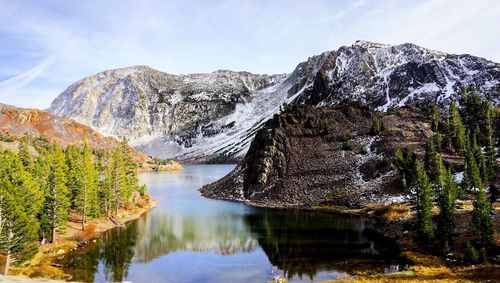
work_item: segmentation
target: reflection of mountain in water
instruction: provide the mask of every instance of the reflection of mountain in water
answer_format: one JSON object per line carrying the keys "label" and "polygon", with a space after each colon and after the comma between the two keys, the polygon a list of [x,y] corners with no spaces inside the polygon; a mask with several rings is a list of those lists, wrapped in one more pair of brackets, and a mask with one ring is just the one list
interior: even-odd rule
{"label": "reflection of mountain in water", "polygon": [[286,277],[293,278],[296,274],[300,277],[307,275],[311,278],[321,270],[347,270],[351,267],[361,262],[365,265],[375,264],[396,257],[398,252],[394,247],[373,224],[364,222],[359,219],[342,216],[336,217],[330,214],[314,212],[266,211],[260,211],[246,217],[248,225],[272,264],[285,272]]}
{"label": "reflection of mountain in water", "polygon": [[284,272],[289,278],[306,276],[312,278],[321,271],[350,271],[354,265],[372,268],[386,266],[387,260],[398,254],[393,245],[383,238],[382,234],[374,225],[355,218],[315,212],[280,211],[251,209],[243,213],[219,210],[215,213],[193,214],[171,213],[147,215],[129,224],[126,229],[114,229],[105,233],[95,246],[86,248],[81,252],[69,254],[61,263],[67,266],[66,271],[74,276],[73,281],[119,281],[127,279],[131,264],[138,263],[148,263],[162,256],[180,251],[218,253],[223,255],[249,252],[258,250],[260,246],[267,256],[271,264]]}
{"label": "reflection of mountain in water", "polygon": [[188,218],[176,217],[176,215],[154,215],[154,216],[140,218],[135,224],[138,232],[136,244],[134,248],[135,254],[135,260],[142,263],[146,263],[160,256],[177,251],[216,252],[222,254],[232,254],[240,252],[249,252],[255,250],[258,246],[256,240],[250,237],[250,233],[242,218],[235,219],[233,215],[230,219],[225,219],[221,215],[218,219],[200,218]]}

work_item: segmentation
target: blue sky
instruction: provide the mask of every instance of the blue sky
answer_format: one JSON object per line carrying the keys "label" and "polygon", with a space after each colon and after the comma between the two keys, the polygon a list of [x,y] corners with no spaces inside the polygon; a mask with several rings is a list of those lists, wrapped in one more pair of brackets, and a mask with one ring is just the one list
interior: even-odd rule
{"label": "blue sky", "polygon": [[234,1],[125,1],[100,1],[0,0],[0,102],[25,107],[47,108],[55,97],[72,83],[83,77],[108,69],[137,65],[146,65],[173,74],[213,71],[219,69],[244,70],[256,73],[290,73],[298,63],[313,55],[345,45],[350,45],[359,39],[392,44],[411,42],[433,49],[454,53],[469,53],[500,63],[500,2],[496,0],[438,0],[416,1],[411,0],[299,1],[274,0]]}

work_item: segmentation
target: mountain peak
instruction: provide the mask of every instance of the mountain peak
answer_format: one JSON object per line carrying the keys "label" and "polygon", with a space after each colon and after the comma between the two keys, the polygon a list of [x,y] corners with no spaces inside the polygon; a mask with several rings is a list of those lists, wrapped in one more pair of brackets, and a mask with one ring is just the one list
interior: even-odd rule
{"label": "mountain peak", "polygon": [[475,56],[452,55],[428,49],[409,43],[394,45],[383,44],[367,41],[357,41],[351,45],[310,57],[307,61],[300,63],[290,75],[262,75],[224,70],[201,74],[172,75],[157,71],[147,66],[137,66],[106,71],[79,81],[68,88],[54,101],[49,109],[52,113],[72,118],[105,134],[129,138],[131,144],[151,155],[188,161],[207,161],[220,158],[241,157],[248,148],[253,136],[265,121],[281,110],[280,106],[294,101],[315,106],[330,106],[357,101],[382,111],[395,107],[435,103],[444,107],[452,100],[456,100],[461,87],[474,86],[481,96],[486,97],[496,105],[500,105],[500,99],[497,89],[500,84],[500,65]]}

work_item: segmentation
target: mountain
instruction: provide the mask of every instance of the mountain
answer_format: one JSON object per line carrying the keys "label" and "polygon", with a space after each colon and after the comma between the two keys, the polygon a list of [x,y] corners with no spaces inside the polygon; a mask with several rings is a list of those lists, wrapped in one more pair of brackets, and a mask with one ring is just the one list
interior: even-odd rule
{"label": "mountain", "polygon": [[106,135],[129,138],[133,146],[151,155],[176,159],[186,162],[217,162],[242,158],[246,152],[254,135],[262,126],[264,122],[280,111],[281,106],[293,101],[316,106],[330,106],[348,102],[358,101],[383,111],[400,106],[434,103],[444,106],[452,99],[456,99],[461,87],[472,86],[484,97],[499,106],[500,64],[469,55],[454,55],[426,49],[413,44],[387,45],[362,41],[358,41],[351,46],[347,46],[312,57],[298,65],[292,73],[276,75],[257,75],[246,72],[218,71],[207,74],[171,75],[143,66],[106,71],[77,81],[55,99],[48,110],[55,114],[70,118],[87,125]]}
{"label": "mountain", "polygon": [[[426,117],[414,108],[403,107],[387,113],[379,113],[366,106],[352,105],[345,105],[330,107],[313,107],[305,105],[294,104],[286,107],[285,111],[269,120],[257,133],[246,155],[233,171],[221,179],[202,188],[202,195],[210,198],[240,201],[256,206],[280,208],[309,208],[320,205],[331,205],[347,207],[363,207],[370,204],[388,204],[402,197],[402,178],[391,162],[395,149],[409,147],[418,155],[424,155],[426,141],[433,135]],[[385,126],[386,130],[379,134],[371,132],[372,121],[378,118]]]}
{"label": "mountain", "polygon": [[118,141],[113,138],[104,136],[88,126],[78,123],[73,120],[54,115],[43,110],[20,108],[4,104],[0,104],[0,130],[3,136],[10,136],[19,137],[26,134],[36,137],[45,136],[51,142],[64,146],[73,143],[83,141],[84,137],[87,136],[90,144],[93,148],[102,149],[110,149],[118,145]]}
{"label": "mountain", "polygon": [[[43,110],[20,108],[4,104],[0,104],[0,148],[17,152],[19,143],[17,139],[23,135],[28,134],[36,138],[44,137],[48,142],[57,144],[64,147],[68,144],[82,142],[86,136],[92,148],[109,150],[119,146],[119,141],[112,137],[107,137],[87,126],[73,120],[54,115]],[[141,171],[164,171],[181,170],[181,165],[173,161],[164,161],[160,164],[149,157],[138,151],[133,150],[134,156],[138,163]]]}

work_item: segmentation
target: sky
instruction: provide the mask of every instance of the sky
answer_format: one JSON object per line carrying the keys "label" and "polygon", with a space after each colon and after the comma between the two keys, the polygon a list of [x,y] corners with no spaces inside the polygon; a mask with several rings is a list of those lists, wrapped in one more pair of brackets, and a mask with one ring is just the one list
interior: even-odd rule
{"label": "sky", "polygon": [[298,1],[276,0],[167,1],[163,0],[87,0],[83,1],[49,0],[16,1],[0,0],[0,102],[22,107],[48,108],[52,100],[70,85],[82,78],[105,70],[136,65],[146,65],[168,73],[179,74],[210,72],[221,69],[259,73],[291,73],[296,65],[311,56],[362,40],[391,44],[411,42],[431,49],[458,54],[468,53],[500,63],[500,0],[352,0]]}

